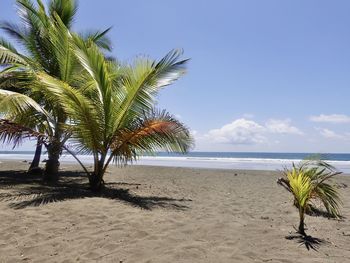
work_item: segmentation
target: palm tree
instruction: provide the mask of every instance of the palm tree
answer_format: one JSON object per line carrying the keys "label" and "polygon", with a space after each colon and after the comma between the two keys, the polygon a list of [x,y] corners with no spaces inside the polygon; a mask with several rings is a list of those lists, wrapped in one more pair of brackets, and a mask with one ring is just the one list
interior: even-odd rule
{"label": "palm tree", "polygon": [[[88,172],[92,190],[100,190],[103,184],[103,176],[110,162],[123,163],[136,159],[139,154],[145,152],[153,152],[159,149],[170,151],[186,152],[192,146],[192,139],[187,128],[165,111],[154,110],[155,97],[160,88],[169,85],[185,73],[186,60],[178,60],[182,52],[172,51],[158,62],[145,58],[138,58],[133,65],[123,65],[106,57],[96,44],[102,45],[91,38],[85,39],[69,32],[58,15],[54,14],[52,18],[41,21],[45,27],[45,38],[59,68],[59,75],[52,75],[34,61],[18,52],[11,46],[4,44],[0,49],[0,60],[10,66],[1,73],[2,85],[19,88],[22,92],[0,89],[0,112],[6,113],[10,116],[31,116],[32,122],[18,124],[9,122],[2,129],[0,124],[0,136],[5,140],[17,141],[21,130],[31,131],[26,136],[36,136],[29,124],[35,123],[45,130],[45,145],[50,156],[46,166],[46,173],[50,175],[57,174],[58,159],[62,148],[76,155],[65,145],[70,137],[76,152],[90,152],[94,158],[94,172]],[[92,38],[101,39],[105,32],[93,34]],[[39,12],[34,12],[35,16],[41,17]],[[10,128],[13,123],[15,128]]]}
{"label": "palm tree", "polygon": [[36,75],[45,90],[45,94],[61,104],[70,121],[69,128],[72,135],[70,141],[76,153],[89,153],[93,155],[94,161],[94,172],[88,172],[91,189],[100,190],[103,184],[103,177],[107,168],[111,161],[122,164],[136,159],[139,154],[164,149],[168,151],[187,152],[191,147],[193,142],[188,129],[167,112],[154,109],[155,96],[162,87],[169,85],[185,73],[185,67],[187,60],[179,60],[182,52],[178,50],[171,51],[167,55],[157,62],[147,58],[139,58],[131,65],[123,65],[117,62],[107,60],[95,44],[88,44],[75,35],[73,38],[75,53],[80,63],[85,68],[85,73],[81,75],[81,82],[79,90],[72,88],[69,84],[52,77],[43,72]]}
{"label": "palm tree", "polygon": [[323,204],[326,209],[329,216],[339,218],[340,214],[340,197],[336,187],[327,182],[328,180],[339,174],[332,166],[323,161],[304,161],[298,166],[293,165],[292,169],[287,169],[283,172],[285,177],[278,180],[278,183],[291,193],[293,194],[294,200],[294,205],[298,208],[300,221],[299,222],[298,232],[302,235],[306,237],[305,228],[305,215],[312,207],[313,201],[318,200]]}
{"label": "palm tree", "polygon": [[[44,8],[41,2],[38,2],[40,6],[40,17],[36,15],[39,14],[39,9],[35,7],[33,3],[29,1],[22,0],[17,2],[18,10],[21,15],[23,25],[18,25],[7,22],[1,23],[0,28],[1,28],[24,47],[27,53],[29,53],[31,58],[37,61],[50,75],[56,75],[59,71],[58,65],[52,58],[52,54],[49,49],[48,40],[44,37],[48,34],[43,31],[47,28],[42,27],[42,15],[46,16],[46,12],[42,12]],[[70,27],[77,9],[76,2],[71,0],[66,1],[58,0],[53,0],[49,2],[49,12],[52,17],[56,14],[58,15],[66,26]],[[39,166],[41,152],[42,150],[42,144],[38,141],[34,157],[30,167],[29,171]],[[8,45],[1,45],[4,47],[8,47]],[[7,63],[6,59],[3,63]],[[17,120],[18,122],[22,120]]]}
{"label": "palm tree", "polygon": [[[0,95],[3,99],[16,96],[20,93],[30,97],[41,107],[51,115],[49,121],[46,116],[35,114],[34,107],[28,107],[19,111],[14,109],[7,104],[8,108],[2,108],[7,118],[28,127],[45,132],[55,138],[47,147],[49,158],[46,164],[45,173],[48,179],[56,179],[59,163],[59,157],[62,151],[62,147],[69,134],[64,131],[64,124],[67,118],[59,105],[47,100],[44,95],[37,90],[34,94],[30,86],[36,72],[43,71],[52,76],[72,84],[74,75],[79,73],[80,69],[69,44],[69,29],[72,24],[78,6],[74,0],[52,0],[48,2],[48,12],[41,1],[37,1],[37,6],[28,0],[16,0],[22,20],[22,25],[18,25],[7,22],[3,22],[0,27],[19,43],[26,52],[20,53],[7,41],[0,39],[0,65],[4,65],[5,69],[0,74],[0,88],[5,91],[0,91]],[[109,29],[102,32],[91,32],[83,35],[86,42],[95,42],[100,48],[110,51],[110,42],[105,35]],[[30,169],[39,166],[42,144],[38,140],[36,151]],[[17,92],[10,95],[7,91]],[[23,104],[25,97],[21,96]]]}

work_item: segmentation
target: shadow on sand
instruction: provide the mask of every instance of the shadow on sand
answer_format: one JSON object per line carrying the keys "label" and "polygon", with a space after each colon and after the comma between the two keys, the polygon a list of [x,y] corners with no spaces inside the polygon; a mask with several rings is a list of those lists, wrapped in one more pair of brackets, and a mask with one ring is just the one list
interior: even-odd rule
{"label": "shadow on sand", "polygon": [[60,175],[60,181],[54,185],[44,184],[39,176],[29,175],[23,171],[0,171],[0,190],[5,190],[0,192],[0,200],[10,202],[9,206],[15,209],[44,205],[49,203],[75,199],[90,198],[97,197],[120,201],[142,209],[151,210],[154,208],[162,208],[180,210],[187,210],[189,207],[181,203],[192,200],[188,199],[176,199],[168,197],[154,196],[141,196],[133,194],[125,187],[130,186],[134,186],[138,187],[141,184],[133,184],[121,182],[119,183],[106,183],[104,189],[98,193],[90,191],[85,174],[80,172],[63,171]]}
{"label": "shadow on sand", "polygon": [[286,239],[291,240],[296,240],[296,241],[299,245],[300,246],[305,246],[306,249],[309,250],[311,249],[315,251],[318,251],[318,249],[322,244],[326,243],[326,241],[322,239],[317,238],[307,235],[306,236],[299,234],[295,234],[293,235],[289,235],[285,237]]}

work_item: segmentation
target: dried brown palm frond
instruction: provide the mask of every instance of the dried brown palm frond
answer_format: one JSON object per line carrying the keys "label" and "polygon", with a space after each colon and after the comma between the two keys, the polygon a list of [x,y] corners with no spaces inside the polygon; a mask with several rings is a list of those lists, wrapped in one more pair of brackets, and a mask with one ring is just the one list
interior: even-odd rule
{"label": "dried brown palm frond", "polygon": [[23,139],[30,138],[35,138],[37,139],[44,144],[48,144],[49,142],[48,137],[44,134],[36,131],[30,128],[20,125],[8,120],[4,119],[0,119],[0,141],[2,141],[6,143],[13,143],[14,145],[18,145]]}

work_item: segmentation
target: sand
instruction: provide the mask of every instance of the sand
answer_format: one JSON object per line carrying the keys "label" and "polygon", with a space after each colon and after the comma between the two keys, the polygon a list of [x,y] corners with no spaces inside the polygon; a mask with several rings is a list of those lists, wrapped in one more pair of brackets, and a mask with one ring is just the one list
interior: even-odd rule
{"label": "sand", "polygon": [[0,165],[0,262],[256,262],[350,262],[350,176],[341,176],[337,179],[344,202],[343,211],[344,219],[339,221],[307,216],[306,221],[308,234],[321,240],[320,244],[312,244],[314,249],[307,250],[305,243],[298,243],[299,239],[285,239],[294,234],[298,221],[298,212],[292,205],[292,198],[284,189],[276,184],[276,179],[281,175],[277,172],[265,171],[219,170],[134,166],[121,169],[112,166],[105,178],[108,190],[98,197],[86,189],[86,177],[81,173],[75,173],[80,167],[62,164],[63,176],[60,185],[56,187],[42,185],[39,179],[25,175],[20,171],[27,168],[28,163],[3,161]]}

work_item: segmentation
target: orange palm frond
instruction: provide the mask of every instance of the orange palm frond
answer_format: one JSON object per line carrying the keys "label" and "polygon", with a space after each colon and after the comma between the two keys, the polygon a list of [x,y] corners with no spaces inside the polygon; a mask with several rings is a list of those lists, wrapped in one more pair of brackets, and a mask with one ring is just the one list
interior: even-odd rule
{"label": "orange palm frond", "polygon": [[160,112],[154,111],[147,114],[141,119],[135,120],[129,127],[118,130],[112,140],[111,148],[112,153],[117,159],[122,156],[128,157],[120,161],[126,161],[136,157],[136,152],[146,152],[150,153],[161,150],[181,152],[186,153],[193,144],[192,139],[187,128],[182,123],[178,121],[165,111]]}
{"label": "orange palm frond", "polygon": [[116,139],[113,143],[111,149],[114,150],[118,148],[123,148],[123,145],[128,144],[132,144],[136,142],[140,137],[150,136],[157,133],[164,133],[168,132],[173,128],[175,127],[175,124],[171,122],[165,121],[153,120],[155,121],[148,121],[144,123],[145,126],[134,131],[124,130],[122,130],[117,134]]}

